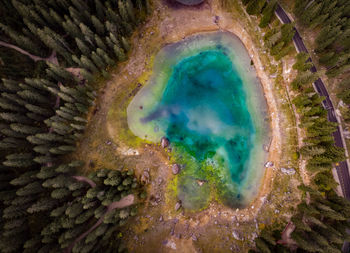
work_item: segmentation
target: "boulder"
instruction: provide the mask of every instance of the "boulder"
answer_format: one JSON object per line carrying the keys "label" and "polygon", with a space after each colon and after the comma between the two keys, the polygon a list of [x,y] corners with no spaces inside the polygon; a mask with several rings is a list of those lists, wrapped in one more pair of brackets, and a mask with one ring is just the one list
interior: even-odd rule
{"label": "boulder", "polygon": [[236,240],[242,240],[239,234],[236,230],[233,230],[232,235]]}
{"label": "boulder", "polygon": [[197,179],[196,181],[199,186],[201,186],[205,183],[207,182],[205,180],[201,180]]}
{"label": "boulder", "polygon": [[175,211],[178,211],[182,206],[182,202],[180,201],[178,201],[175,205]]}
{"label": "boulder", "polygon": [[281,168],[281,172],[284,174],[289,175],[294,175],[296,173],[295,169],[291,168]]}
{"label": "boulder", "polygon": [[149,170],[144,170],[141,176],[141,180],[140,178],[142,184],[148,184],[150,180],[150,177]]}
{"label": "boulder", "polygon": [[180,172],[181,168],[178,164],[174,164],[172,167],[172,172],[175,176],[176,175]]}
{"label": "boulder", "polygon": [[162,148],[165,148],[169,146],[170,145],[170,141],[167,139],[169,138],[163,137],[161,139],[161,144]]}
{"label": "boulder", "polygon": [[268,161],[265,165],[266,168],[273,167],[274,165],[275,164],[271,161]]}

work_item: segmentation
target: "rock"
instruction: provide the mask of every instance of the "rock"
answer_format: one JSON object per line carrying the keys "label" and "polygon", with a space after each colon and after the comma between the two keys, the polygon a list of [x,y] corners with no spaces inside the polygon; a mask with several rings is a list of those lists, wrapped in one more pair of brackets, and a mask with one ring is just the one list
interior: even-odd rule
{"label": "rock", "polygon": [[291,168],[281,168],[281,172],[284,174],[289,175],[294,175],[296,173],[295,169]]}
{"label": "rock", "polygon": [[160,176],[157,180],[157,182],[159,186],[163,183],[163,180]]}
{"label": "rock", "polygon": [[178,211],[182,206],[182,205],[181,201],[178,201],[175,205],[175,211]]}
{"label": "rock", "polygon": [[215,220],[214,223],[216,226],[218,223],[218,221]]}
{"label": "rock", "polygon": [[266,168],[273,167],[274,165],[275,164],[271,161],[268,161],[265,165]]}
{"label": "rock", "polygon": [[140,179],[142,184],[148,184],[150,180],[150,175],[148,171],[146,170],[144,170],[142,176],[141,174],[141,179]]}
{"label": "rock", "polygon": [[174,250],[176,250],[176,243],[173,241],[171,240],[167,242],[166,246]]}
{"label": "rock", "polygon": [[178,164],[174,164],[172,167],[172,172],[175,176],[176,175],[180,172],[181,169],[179,165]]}
{"label": "rock", "polygon": [[235,222],[237,221],[237,217],[236,216],[232,216],[232,221]]}
{"label": "rock", "polygon": [[191,238],[192,238],[193,241],[197,241],[197,237],[193,234]]}
{"label": "rock", "polygon": [[162,222],[163,220],[163,216],[160,216],[159,221]]}
{"label": "rock", "polygon": [[111,145],[113,143],[109,140],[107,141],[106,142],[107,145]]}
{"label": "rock", "polygon": [[234,230],[232,233],[233,237],[237,240],[242,240],[238,232]]}
{"label": "rock", "polygon": [[161,144],[162,148],[166,148],[167,147],[171,144],[170,143],[168,139],[169,138],[163,137],[161,139]]}
{"label": "rock", "polygon": [[214,19],[214,23],[217,24],[218,24],[218,23],[220,19],[220,17],[219,16],[215,16]]}
{"label": "rock", "polygon": [[196,180],[197,184],[200,186],[201,186],[205,183],[207,182],[204,180]]}

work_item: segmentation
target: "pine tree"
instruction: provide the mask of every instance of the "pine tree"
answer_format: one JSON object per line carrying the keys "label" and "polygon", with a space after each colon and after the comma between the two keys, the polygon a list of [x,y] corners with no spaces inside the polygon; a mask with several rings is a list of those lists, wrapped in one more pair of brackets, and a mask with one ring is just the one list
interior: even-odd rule
{"label": "pine tree", "polygon": [[96,52],[92,52],[91,57],[94,63],[98,68],[102,70],[105,69],[106,65],[104,61],[101,57],[96,54]]}
{"label": "pine tree", "polygon": [[62,199],[70,195],[71,194],[70,190],[69,190],[65,188],[60,188],[53,190],[51,193],[51,197],[55,199]]}
{"label": "pine tree", "polygon": [[53,64],[51,63],[47,63],[49,66],[51,71],[57,76],[59,80],[57,81],[68,82],[75,82],[76,80],[74,76],[70,72],[63,68],[58,65]]}
{"label": "pine tree", "polygon": [[10,128],[15,131],[21,133],[31,135],[35,135],[33,134],[39,133],[43,130],[42,129],[38,127],[34,127],[29,125],[20,124],[16,123],[14,123],[10,125]]}
{"label": "pine tree", "polygon": [[105,27],[104,26],[98,18],[95,17],[97,16],[92,15],[91,18],[91,20],[95,29],[95,30],[100,36],[104,35],[105,31]]}
{"label": "pine tree", "polygon": [[90,55],[91,51],[91,49],[82,41],[78,38],[75,38],[76,43],[79,49],[83,55]]}
{"label": "pine tree", "polygon": [[49,109],[41,107],[42,106],[38,106],[31,104],[27,104],[26,103],[25,108],[34,113],[42,115],[47,117],[52,116],[53,112]]}
{"label": "pine tree", "polygon": [[269,1],[267,5],[264,9],[262,13],[263,17],[262,16],[261,20],[259,24],[259,27],[263,28],[267,27],[271,20],[274,14],[274,12],[277,6],[277,1],[275,0],[271,0],[273,1]]}
{"label": "pine tree", "polygon": [[95,40],[98,47],[105,51],[107,50],[107,47],[101,38],[96,34],[95,35]]}
{"label": "pine tree", "polygon": [[125,5],[123,0],[118,0],[118,10],[120,15],[123,20],[123,21],[127,22],[131,21],[129,19],[128,11]]}
{"label": "pine tree", "polygon": [[115,63],[107,54],[106,52],[99,48],[98,47],[96,51],[99,56],[102,57],[102,58],[108,65],[113,66]]}
{"label": "pine tree", "polygon": [[89,70],[93,73],[97,73],[98,71],[97,67],[95,66],[91,60],[86,57],[87,56],[82,55],[80,59],[81,62],[85,68]]}
{"label": "pine tree", "polygon": [[14,179],[9,183],[16,186],[23,186],[28,184],[34,181],[35,181],[35,176],[36,172],[34,171],[27,171],[29,172],[25,172],[18,177]]}
{"label": "pine tree", "polygon": [[83,35],[87,42],[88,41],[93,47],[94,45],[94,34],[89,27],[88,28],[85,24],[81,23],[80,22],[79,26]]}
{"label": "pine tree", "polygon": [[130,50],[130,46],[129,43],[126,38],[122,37],[121,41],[122,43],[122,45],[125,51],[128,52]]}
{"label": "pine tree", "polygon": [[122,49],[116,45],[114,45],[114,52],[116,56],[119,61],[123,61],[127,58],[126,57]]}
{"label": "pine tree", "polygon": [[37,92],[34,92],[30,90],[24,90],[16,93],[22,98],[28,100],[32,102],[45,104],[49,104],[50,103],[50,99],[45,96],[42,95]]}
{"label": "pine tree", "polygon": [[37,194],[42,192],[43,190],[42,186],[41,186],[40,182],[37,181],[30,183],[16,191],[16,194],[19,196],[25,196]]}
{"label": "pine tree", "polygon": [[27,210],[30,213],[34,213],[46,211],[50,211],[51,210],[57,205],[58,201],[52,198],[48,197],[44,198],[42,198],[40,199]]}
{"label": "pine tree", "polygon": [[2,112],[4,113],[0,113],[0,118],[6,121],[11,122],[16,122],[26,124],[30,124],[32,121],[27,118],[27,117],[17,113],[8,113]]}
{"label": "pine tree", "polygon": [[18,106],[12,103],[8,99],[2,98],[0,96],[0,107],[5,110],[11,111],[15,113],[19,112],[20,113],[26,111],[23,108],[23,107]]}
{"label": "pine tree", "polygon": [[251,0],[247,5],[246,10],[249,15],[256,15],[260,14],[260,13],[266,2],[266,0]]}
{"label": "pine tree", "polygon": [[65,31],[71,36],[75,38],[80,38],[81,40],[84,36],[81,31],[77,24],[72,21],[68,16],[65,16],[66,21],[62,23],[62,25]]}
{"label": "pine tree", "polygon": [[95,3],[95,7],[97,15],[97,17],[101,20],[103,20],[105,17],[105,8],[102,4],[100,0],[96,0],[94,1]]}
{"label": "pine tree", "polygon": [[131,0],[125,0],[125,7],[127,11],[129,19],[134,23],[136,23],[136,19],[134,11],[134,8],[132,3]]}

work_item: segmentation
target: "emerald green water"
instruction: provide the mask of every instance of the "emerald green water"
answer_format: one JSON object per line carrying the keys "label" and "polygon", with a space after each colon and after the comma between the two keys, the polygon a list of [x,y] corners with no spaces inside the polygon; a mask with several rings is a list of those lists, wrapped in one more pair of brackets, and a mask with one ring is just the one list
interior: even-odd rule
{"label": "emerald green water", "polygon": [[[213,33],[205,35],[198,35],[178,43],[165,47],[157,56],[153,73],[153,78],[135,97],[128,108],[128,121],[130,129],[141,138],[148,139],[154,142],[159,142],[161,137],[166,136],[170,141],[173,148],[172,154],[174,161],[182,165],[183,169],[178,176],[177,187],[178,198],[182,200],[183,206],[189,209],[199,209],[207,206],[212,196],[230,206],[243,206],[249,202],[257,189],[256,182],[260,180],[261,174],[250,166],[255,165],[260,165],[259,170],[263,170],[264,155],[262,149],[265,131],[267,125],[264,121],[266,106],[261,91],[259,84],[255,76],[247,76],[242,69],[242,64],[249,68],[245,72],[254,70],[247,64],[246,59],[239,61],[243,57],[232,53],[238,50],[234,45],[238,39],[227,33]],[[260,145],[260,151],[255,146]],[[249,173],[256,173],[252,177]]]}

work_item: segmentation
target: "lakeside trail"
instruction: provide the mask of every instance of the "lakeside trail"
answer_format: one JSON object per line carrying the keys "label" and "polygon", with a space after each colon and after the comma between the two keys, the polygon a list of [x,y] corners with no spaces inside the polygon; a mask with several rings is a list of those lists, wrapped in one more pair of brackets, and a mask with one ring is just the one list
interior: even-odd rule
{"label": "lakeside trail", "polygon": [[127,207],[134,204],[135,198],[133,194],[130,194],[118,201],[114,202],[107,206],[107,210],[92,227],[82,234],[76,239],[73,242],[65,251],[65,253],[71,253],[71,252],[75,245],[77,243],[83,239],[90,233],[94,230],[100,225],[101,225],[103,221],[105,216],[113,210],[115,209],[119,209]]}

